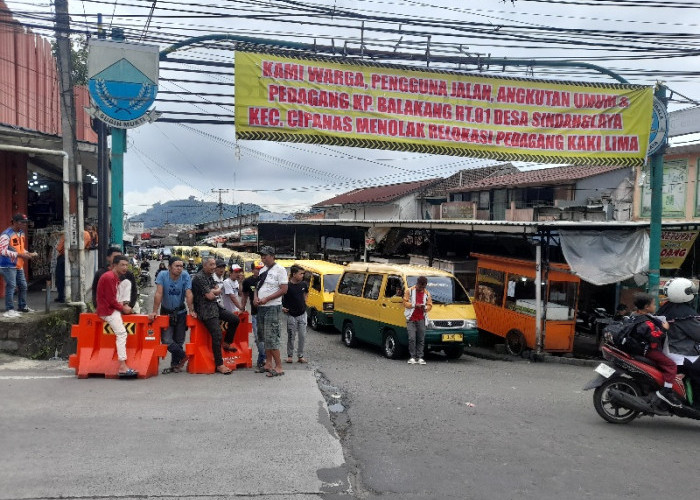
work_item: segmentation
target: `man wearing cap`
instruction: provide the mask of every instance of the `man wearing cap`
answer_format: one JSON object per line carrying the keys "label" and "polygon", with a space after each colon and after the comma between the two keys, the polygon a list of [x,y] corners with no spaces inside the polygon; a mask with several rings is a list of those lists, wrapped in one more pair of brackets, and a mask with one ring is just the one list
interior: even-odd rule
{"label": "man wearing cap", "polygon": [[267,377],[273,377],[285,374],[282,368],[280,353],[281,327],[280,320],[282,305],[282,298],[288,290],[288,280],[286,271],[283,267],[275,263],[274,249],[269,246],[263,246],[260,251],[262,262],[266,265],[260,272],[254,299],[254,303],[258,308],[258,328],[262,333],[265,345],[266,359],[264,367]]}
{"label": "man wearing cap", "polygon": [[223,294],[221,295],[223,300],[223,307],[231,312],[238,312],[243,310],[240,294],[240,281],[242,274],[242,268],[237,264],[232,264],[230,268],[230,273],[223,283]]}
{"label": "man wearing cap", "polygon": [[[236,353],[236,348],[231,345],[234,339],[236,330],[239,324],[238,317],[220,306],[217,301],[218,296],[223,293],[223,289],[218,287],[213,278],[217,264],[215,258],[210,256],[202,258],[202,269],[192,278],[192,290],[195,310],[198,318],[204,323],[212,339],[212,349],[217,373],[230,374],[232,370],[225,365],[224,366],[221,349]],[[220,319],[228,323],[223,345],[221,341],[221,334]]]}
{"label": "man wearing cap", "polygon": [[255,261],[253,267],[251,276],[243,280],[241,287],[242,289],[242,310],[244,310],[249,299],[251,303],[251,320],[255,344],[258,350],[257,366],[259,372],[264,372],[265,361],[266,359],[263,333],[258,330],[257,323],[257,317],[258,311],[257,307],[254,303],[254,297],[260,271],[265,265],[259,261]]}
{"label": "man wearing cap", "polygon": [[[22,227],[29,222],[26,215],[17,213],[13,216],[10,227],[0,234],[0,271],[5,281],[5,298],[6,310],[3,316],[10,318],[20,317],[22,312],[34,312],[26,304],[27,292],[27,283],[23,268],[25,259],[30,259],[36,257],[37,253],[27,251],[26,238]],[[14,310],[14,297],[15,289],[19,289],[18,298],[18,310]]]}

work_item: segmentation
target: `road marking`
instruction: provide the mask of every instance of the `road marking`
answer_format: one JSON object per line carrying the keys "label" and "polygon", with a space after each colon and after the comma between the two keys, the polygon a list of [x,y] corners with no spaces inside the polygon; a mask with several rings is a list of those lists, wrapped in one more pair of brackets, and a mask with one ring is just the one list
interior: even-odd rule
{"label": "road marking", "polygon": [[0,375],[0,380],[23,380],[46,379],[50,379],[71,378],[75,378],[75,375],[46,375],[30,376],[10,375],[4,376],[6,375]]}

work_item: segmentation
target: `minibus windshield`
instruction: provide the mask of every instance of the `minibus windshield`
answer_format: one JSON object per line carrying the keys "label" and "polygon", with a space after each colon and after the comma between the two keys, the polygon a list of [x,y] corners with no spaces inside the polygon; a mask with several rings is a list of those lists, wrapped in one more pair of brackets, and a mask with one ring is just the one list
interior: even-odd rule
{"label": "minibus windshield", "polygon": [[[428,281],[427,288],[432,298],[434,304],[471,304],[464,287],[454,277],[446,276],[427,276]],[[418,276],[406,276],[408,286],[413,286],[417,283]]]}
{"label": "minibus windshield", "polygon": [[323,280],[324,291],[330,293],[334,292],[338,281],[340,277],[340,274],[325,274]]}

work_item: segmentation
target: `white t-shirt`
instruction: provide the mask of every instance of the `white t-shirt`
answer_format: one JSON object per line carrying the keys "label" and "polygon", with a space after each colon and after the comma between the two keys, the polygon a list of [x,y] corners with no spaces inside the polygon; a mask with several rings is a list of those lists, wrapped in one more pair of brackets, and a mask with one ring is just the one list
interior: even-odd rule
{"label": "white t-shirt", "polygon": [[[212,273],[212,277],[214,281],[219,289],[223,288],[223,282],[224,282],[223,278],[220,278],[216,273]],[[220,295],[218,295],[216,300],[219,305],[223,307],[223,298],[221,293]]]}
{"label": "white t-shirt", "polygon": [[223,307],[228,310],[232,312],[237,312],[239,310],[232,301],[229,295],[232,294],[240,301],[239,284],[238,280],[233,280],[230,278],[226,278],[223,283],[224,290],[222,295]]}
{"label": "white t-shirt", "polygon": [[[265,267],[261,269],[260,274],[262,274],[267,271],[267,276],[262,286],[258,291],[258,298],[262,299],[272,295],[279,290],[281,285],[288,285],[287,271],[281,266],[276,264],[271,268]],[[282,305],[282,296],[280,296],[262,305],[265,306]]]}

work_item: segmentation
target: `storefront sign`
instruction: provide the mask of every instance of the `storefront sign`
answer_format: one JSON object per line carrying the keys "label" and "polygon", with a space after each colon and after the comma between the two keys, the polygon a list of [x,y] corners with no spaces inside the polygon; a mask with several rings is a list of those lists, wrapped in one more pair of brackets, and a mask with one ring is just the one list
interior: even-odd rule
{"label": "storefront sign", "polygon": [[474,219],[474,202],[446,202],[441,204],[441,219]]}
{"label": "storefront sign", "polygon": [[627,84],[578,83],[486,77],[453,72],[421,70],[405,67],[353,64],[332,60],[293,58],[261,53],[236,52],[236,137],[240,139],[316,143],[476,157],[513,161],[530,161],[595,165],[641,165],[646,155],[651,127],[653,94],[651,87]]}
{"label": "storefront sign", "polygon": [[698,231],[663,231],[661,237],[660,269],[676,269],[680,268],[698,235]]}

